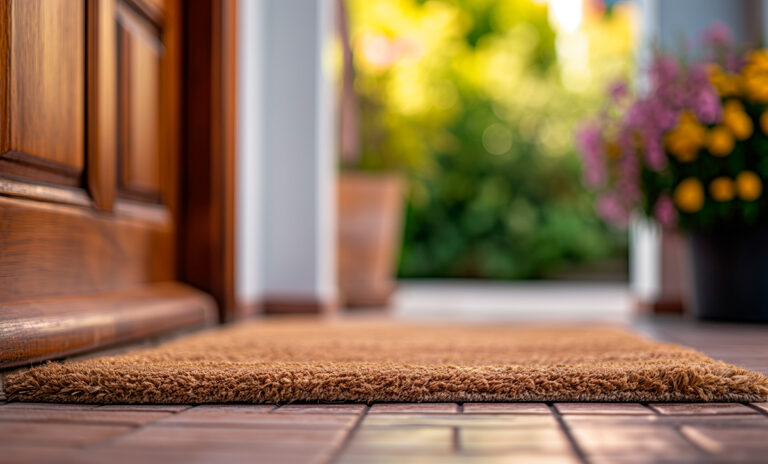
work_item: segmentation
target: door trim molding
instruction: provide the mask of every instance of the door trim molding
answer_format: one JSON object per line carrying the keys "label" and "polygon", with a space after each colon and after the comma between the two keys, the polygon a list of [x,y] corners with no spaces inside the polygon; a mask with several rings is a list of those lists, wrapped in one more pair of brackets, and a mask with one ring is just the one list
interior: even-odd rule
{"label": "door trim molding", "polygon": [[219,306],[221,321],[230,321],[247,315],[235,298],[234,242],[235,170],[236,79],[237,71],[237,0],[202,0],[182,3],[183,28],[183,54],[182,140],[181,193],[179,230],[180,238],[179,258],[181,279],[213,295]]}

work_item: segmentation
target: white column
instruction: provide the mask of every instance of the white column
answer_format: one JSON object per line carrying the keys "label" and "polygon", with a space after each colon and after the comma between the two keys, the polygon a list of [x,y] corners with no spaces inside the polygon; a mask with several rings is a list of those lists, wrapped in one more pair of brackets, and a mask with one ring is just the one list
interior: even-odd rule
{"label": "white column", "polygon": [[332,44],[334,29],[334,0],[262,0],[264,8],[262,46],[263,98],[261,106],[263,168],[261,178],[261,230],[260,273],[264,300],[287,304],[295,302],[325,304],[336,299],[335,231],[335,126],[336,113],[333,78],[323,59]]}
{"label": "white column", "polygon": [[260,0],[238,2],[238,41],[237,48],[238,60],[236,164],[235,227],[235,295],[237,304],[247,306],[256,305],[262,297],[261,256],[261,245],[263,221],[260,186],[262,182],[263,144],[263,93],[264,3]]}

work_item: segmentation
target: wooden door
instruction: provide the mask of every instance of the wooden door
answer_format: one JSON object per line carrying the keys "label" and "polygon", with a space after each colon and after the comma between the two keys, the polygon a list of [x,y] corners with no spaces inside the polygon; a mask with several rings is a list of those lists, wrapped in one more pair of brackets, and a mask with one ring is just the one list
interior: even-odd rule
{"label": "wooden door", "polygon": [[115,342],[210,321],[215,306],[205,294],[176,282],[179,211],[179,119],[180,19],[178,0],[0,0],[0,367],[87,349],[108,342]]}

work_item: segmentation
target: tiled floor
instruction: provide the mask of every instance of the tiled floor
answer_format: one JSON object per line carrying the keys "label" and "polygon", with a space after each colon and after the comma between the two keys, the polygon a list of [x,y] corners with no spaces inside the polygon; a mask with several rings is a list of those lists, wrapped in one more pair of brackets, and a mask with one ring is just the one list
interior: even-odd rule
{"label": "tiled floor", "polygon": [[[160,406],[108,406],[0,403],[0,463],[53,462],[119,463],[123,462],[204,463],[248,462],[345,463],[497,462],[546,463],[725,462],[768,462],[768,404],[494,403],[438,404],[358,404],[266,406],[248,405]],[[768,327],[696,324],[677,320],[634,324],[638,330],[655,337],[692,346],[716,358],[768,373]]]}

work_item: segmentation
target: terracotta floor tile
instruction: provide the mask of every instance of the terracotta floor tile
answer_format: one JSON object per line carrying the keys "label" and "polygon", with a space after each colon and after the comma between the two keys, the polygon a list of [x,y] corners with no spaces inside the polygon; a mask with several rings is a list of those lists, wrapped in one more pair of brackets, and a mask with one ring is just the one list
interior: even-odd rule
{"label": "terracotta floor tile", "polygon": [[371,406],[369,414],[414,414],[435,413],[442,414],[458,412],[458,405],[454,403],[376,403]]}
{"label": "terracotta floor tile", "polygon": [[[275,410],[276,406],[274,405],[239,404],[205,404],[192,407],[195,413],[214,412],[223,412],[237,414],[259,414],[268,413]],[[188,411],[188,414],[193,413],[193,411]]]}
{"label": "terracotta floor tile", "polygon": [[495,453],[491,455],[476,455],[449,454],[445,452],[431,451],[418,451],[398,450],[388,453],[371,452],[371,450],[362,449],[343,453],[335,464],[432,464],[436,463],[443,464],[507,464],[511,463],[532,464],[576,464],[581,462],[575,457],[569,454],[547,454],[522,452],[518,453]]}
{"label": "terracotta floor tile", "polygon": [[[698,453],[691,453],[668,455],[633,453],[614,455],[594,455],[589,457],[589,464],[666,464],[725,464],[722,459],[718,459],[714,456],[704,455],[702,451]],[[727,464],[741,463],[743,461],[731,461],[729,460]],[[750,464],[756,464],[753,460]]]}
{"label": "terracotta floor tile", "polygon": [[346,431],[335,429],[310,430],[234,428],[208,427],[174,427],[153,425],[119,438],[111,443],[115,446],[131,446],[137,448],[158,448],[184,450],[246,450],[255,449],[260,450],[279,451],[283,449],[306,452],[318,452],[339,447],[346,436]]}
{"label": "terracotta floor tile", "polygon": [[695,448],[673,427],[645,425],[605,426],[572,426],[568,428],[575,439],[587,455],[594,455],[631,456],[637,454],[643,454],[649,457],[662,456],[695,456],[701,453]]}
{"label": "terracotta floor tile", "polygon": [[501,413],[520,414],[551,414],[550,408],[544,403],[464,403],[462,411],[466,414],[497,414]]}
{"label": "terracotta floor tile", "polygon": [[655,413],[646,407],[638,403],[557,403],[554,405],[560,414],[597,414],[601,415],[608,414],[635,415],[635,414],[644,415],[650,415]]}
{"label": "terracotta floor tile", "polygon": [[369,426],[436,426],[459,427],[480,427],[484,428],[501,427],[553,427],[558,425],[554,416],[550,415],[518,414],[478,414],[448,415],[426,414],[419,415],[411,414],[380,414],[374,415],[368,414],[362,424]]}
{"label": "terracotta floor tile", "polygon": [[188,405],[156,405],[106,405],[96,408],[100,411],[128,411],[151,412],[168,412],[175,413],[183,411],[192,407]]}
{"label": "terracotta floor tile", "polygon": [[206,410],[200,410],[194,408],[169,416],[158,423],[163,425],[186,426],[217,427],[231,428],[235,427],[297,429],[347,429],[352,427],[358,419],[356,415],[324,414],[274,414],[256,413],[250,414],[239,412],[234,413],[212,409]]}
{"label": "terracotta floor tile", "polygon": [[5,403],[0,405],[0,410],[13,409],[21,409],[25,410],[29,409],[64,410],[87,410],[99,407],[101,405],[85,404],[55,403],[42,403],[12,402],[10,403]]}
{"label": "terracotta floor tile", "polygon": [[460,450],[474,453],[523,452],[532,452],[566,454],[570,452],[571,447],[565,435],[561,429],[553,427],[546,427],[542,428],[496,428],[492,429],[462,428],[458,429],[458,442]]}
{"label": "terracotta floor tile", "polygon": [[279,407],[272,412],[275,414],[343,414],[360,415],[365,409],[367,407],[363,404],[293,404]]}
{"label": "terracotta floor tile", "polygon": [[0,422],[10,421],[58,423],[83,423],[137,426],[155,421],[172,415],[172,413],[164,412],[132,411],[106,411],[98,409],[81,410],[73,409],[26,409],[17,408],[13,409],[0,409]]}
{"label": "terracotta floor tile", "polygon": [[66,454],[69,448],[52,446],[43,446],[27,444],[3,444],[0,454],[0,464],[30,464],[47,463],[53,461],[59,456]]}
{"label": "terracotta floor tile", "polygon": [[766,457],[764,453],[768,453],[768,427],[718,427],[707,425],[688,425],[681,428],[683,434],[700,447],[710,453],[724,456],[747,455]]}
{"label": "terracotta floor tile", "polygon": [[617,427],[632,426],[656,426],[661,425],[661,419],[657,416],[635,415],[585,415],[576,414],[572,415],[566,415],[562,416],[564,422],[569,426],[590,427],[608,427],[613,426]]}
{"label": "terracotta floor tile", "polygon": [[19,445],[28,444],[36,446],[82,446],[97,443],[133,431],[134,427],[97,424],[63,424],[8,422],[0,422],[0,450],[7,445]]}
{"label": "terracotta floor tile", "polygon": [[[320,464],[328,463],[333,452],[324,450],[293,450],[285,448],[281,449],[262,449],[250,447],[246,449],[213,449],[209,450],[189,449],[138,448],[131,446],[113,446],[115,447],[81,450],[69,450],[56,456],[52,456],[43,461],[47,464],[138,464],[240,464],[245,463]],[[41,461],[32,461],[38,464]]]}
{"label": "terracotta floor tile", "polygon": [[347,446],[348,451],[353,452],[357,450],[384,451],[395,449],[400,449],[430,451],[442,451],[449,452],[453,449],[454,441],[454,430],[450,427],[422,427],[396,428],[372,428],[363,426],[356,431]]}
{"label": "terracotta floor tile", "polygon": [[734,414],[690,415],[669,415],[659,416],[659,422],[663,424],[691,425],[708,424],[718,426],[728,426],[735,427],[739,426],[750,427],[768,427],[768,417],[759,414]]}
{"label": "terracotta floor tile", "polygon": [[651,403],[649,406],[662,414],[673,415],[688,415],[717,414],[758,414],[758,412],[748,406],[738,403]]}
{"label": "terracotta floor tile", "polygon": [[635,415],[566,415],[562,416],[566,424],[576,426],[614,427],[635,426],[651,426],[672,427],[686,425],[710,424],[719,426],[768,427],[768,418],[759,414],[732,414],[730,415],[663,415],[657,416]]}

